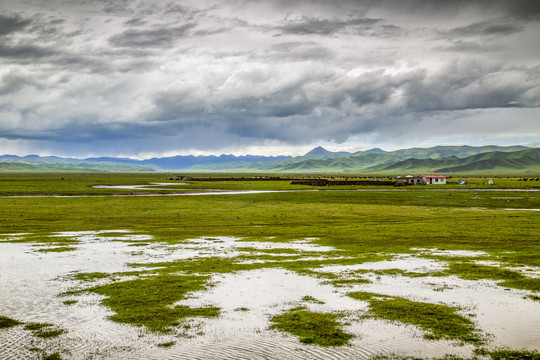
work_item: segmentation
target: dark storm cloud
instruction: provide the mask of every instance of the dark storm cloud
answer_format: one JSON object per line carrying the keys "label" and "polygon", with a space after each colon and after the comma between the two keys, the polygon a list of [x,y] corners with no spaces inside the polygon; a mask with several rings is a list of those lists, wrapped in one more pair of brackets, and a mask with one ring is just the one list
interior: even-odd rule
{"label": "dark storm cloud", "polygon": [[522,24],[516,23],[507,19],[494,19],[475,23],[462,27],[454,28],[446,33],[451,36],[462,37],[485,36],[507,36],[524,30],[525,26]]}
{"label": "dark storm cloud", "polygon": [[4,95],[16,92],[20,90],[26,86],[34,86],[39,87],[35,80],[30,77],[27,77],[11,73],[4,75],[0,80],[0,95]]}
{"label": "dark storm cloud", "polygon": [[125,22],[124,24],[131,26],[142,26],[146,24],[148,22],[141,18],[137,17],[136,18],[132,18]]}
{"label": "dark storm cloud", "polygon": [[8,58],[22,60],[30,60],[43,58],[54,54],[53,50],[31,44],[26,44],[8,45],[0,43],[0,58]]}
{"label": "dark storm cloud", "polygon": [[25,19],[18,15],[9,16],[1,15],[0,13],[0,36],[5,35],[22,30],[26,27],[31,24],[31,19]]}
{"label": "dark storm cloud", "polygon": [[359,31],[363,29],[370,29],[374,25],[380,22],[380,19],[358,18],[346,20],[333,19],[311,18],[304,17],[300,19],[287,22],[286,24],[277,28],[282,34],[305,35],[329,35],[349,29],[354,29],[355,31]]}
{"label": "dark storm cloud", "polygon": [[[425,16],[435,16],[450,17],[455,16],[461,13],[468,14],[472,11],[479,10],[485,13],[497,13],[517,19],[530,20],[536,20],[540,19],[540,2],[532,0],[453,0],[437,1],[415,0],[369,0],[360,2],[365,12],[375,9],[382,9],[386,12],[391,13],[403,14],[405,16],[412,16],[416,15]],[[336,5],[344,3],[350,6],[360,3],[355,0],[335,1]]]}
{"label": "dark storm cloud", "polygon": [[334,55],[332,51],[326,47],[318,45],[317,43],[309,42],[288,42],[286,43],[280,43],[272,46],[262,55],[270,59],[279,60],[298,61],[315,60],[322,61],[325,59],[330,59]]}
{"label": "dark storm cloud", "polygon": [[197,24],[191,23],[190,23],[175,27],[159,26],[149,29],[141,30],[127,30],[119,34],[114,35],[108,39],[111,45],[121,47],[146,48],[151,48],[170,47],[175,41],[188,35],[190,30],[194,28]]}
{"label": "dark storm cloud", "polygon": [[504,50],[507,46],[494,42],[490,43],[474,41],[454,40],[455,41],[450,41],[448,45],[443,46],[434,48],[434,50],[438,50],[446,52],[462,52],[479,53],[483,53],[496,52]]}
{"label": "dark storm cloud", "polygon": [[500,8],[502,12],[506,12],[512,17],[529,20],[540,20],[540,2],[536,1],[524,0],[515,0],[511,1],[500,0],[492,2],[488,1],[483,3],[487,6],[492,6]]}

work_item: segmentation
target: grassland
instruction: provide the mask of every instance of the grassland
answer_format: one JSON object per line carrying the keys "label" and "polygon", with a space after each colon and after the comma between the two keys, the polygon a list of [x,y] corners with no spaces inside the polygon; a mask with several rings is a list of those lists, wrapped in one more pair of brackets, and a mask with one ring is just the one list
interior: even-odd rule
{"label": "grassland", "polygon": [[[360,189],[358,186],[345,186],[315,187],[290,184],[290,179],[297,178],[311,178],[321,176],[316,174],[296,174],[278,175],[284,180],[274,181],[268,180],[262,181],[250,180],[254,177],[261,177],[261,174],[232,174],[222,173],[217,175],[210,173],[190,173],[184,174],[170,173],[52,173],[0,173],[0,196],[45,194],[52,195],[97,195],[130,194],[187,192],[195,190],[206,190],[210,189],[225,190],[346,190]],[[481,189],[523,189],[540,188],[540,182],[534,176],[496,177],[492,176],[482,177],[452,175],[448,180],[449,185],[414,186],[399,190],[452,189],[468,190]],[[166,189],[154,190],[135,189],[131,190],[91,188],[95,185],[145,185],[152,182],[167,182],[179,184]],[[387,176],[381,177],[373,175],[367,176],[359,174],[329,174],[323,176],[328,178],[353,180],[364,179],[387,179]],[[169,180],[178,176],[185,176],[197,178],[211,178],[215,181],[183,181]],[[242,181],[218,181],[230,177],[245,179]],[[461,179],[467,180],[467,185],[457,185]],[[488,185],[488,179],[494,179],[494,185]],[[374,187],[362,187],[362,189]],[[186,183],[190,185],[180,185]]]}
{"label": "grassland", "polygon": [[[508,209],[540,209],[540,192],[507,190],[512,188],[529,189],[536,183],[507,179],[495,179],[502,189],[494,191],[484,178],[472,179],[465,191],[425,191],[436,187],[413,187],[405,189],[379,188],[375,191],[358,191],[350,185],[331,189],[291,185],[288,181],[193,182],[163,190],[93,189],[92,184],[132,185],[166,181],[167,175],[145,174],[14,175],[4,174],[0,176],[0,199],[0,234],[31,233],[23,238],[10,240],[57,246],[46,251],[68,251],[77,246],[75,241],[49,237],[51,233],[65,231],[131,230],[135,233],[152,235],[146,243],[159,242],[181,244],[188,239],[217,236],[232,236],[254,241],[288,242],[295,239],[314,238],[318,245],[333,246],[336,250],[323,259],[307,260],[305,255],[282,249],[277,259],[271,249],[258,255],[246,256],[243,260],[268,260],[272,254],[273,263],[238,264],[229,259],[213,258],[153,264],[140,272],[134,263],[133,279],[127,280],[120,276],[100,273],[78,274],[77,280],[89,283],[84,290],[104,295],[103,304],[115,312],[111,320],[145,327],[152,331],[165,332],[191,316],[217,316],[220,309],[171,306],[191,292],[205,288],[210,275],[267,267],[281,267],[302,274],[317,275],[337,284],[362,283],[363,279],[338,279],[333,275],[313,271],[319,266],[333,264],[351,264],[382,259],[401,253],[413,253],[419,249],[433,249],[482,251],[506,267],[540,266],[540,212]],[[434,338],[446,337],[480,343],[467,319],[456,316],[452,309],[423,306],[405,299],[368,297],[374,316],[385,318],[384,307],[392,306],[394,312],[415,310],[420,317],[412,320],[401,314],[397,320],[427,327]],[[338,327],[334,314],[317,313],[303,309],[294,309],[274,319],[276,328],[290,332],[309,342],[325,345],[340,345],[350,339]],[[454,257],[449,261],[449,268],[439,275],[457,275],[468,280],[489,279],[500,281],[501,286],[525,289],[535,294],[539,291],[538,280],[526,277],[518,271],[473,263],[467,258]],[[132,193],[169,193],[211,189],[228,190],[294,190],[254,194],[195,196],[102,196]],[[434,312],[453,326],[462,326],[463,333],[454,337],[441,333],[427,321]],[[320,338],[323,327],[342,343],[332,343]],[[80,195],[69,197],[14,197],[9,195],[33,195],[37,194]],[[92,281],[109,277],[109,284],[95,286]],[[444,189],[463,187],[451,185]]]}

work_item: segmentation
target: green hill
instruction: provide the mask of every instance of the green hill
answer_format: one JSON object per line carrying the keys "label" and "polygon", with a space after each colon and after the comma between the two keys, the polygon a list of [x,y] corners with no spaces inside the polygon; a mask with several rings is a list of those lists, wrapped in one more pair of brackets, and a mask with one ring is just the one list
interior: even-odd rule
{"label": "green hill", "polygon": [[424,159],[437,159],[450,157],[465,158],[478,154],[490,152],[515,152],[530,149],[524,146],[514,146],[504,147],[491,145],[476,147],[464,145],[466,146],[438,146],[427,148],[414,148],[398,150],[391,152],[393,154],[405,159],[409,158]]}
{"label": "green hill", "polygon": [[43,171],[43,167],[29,164],[12,162],[0,162],[0,172],[32,172]]}
{"label": "green hill", "polygon": [[401,161],[385,166],[378,166],[368,169],[369,172],[390,173],[420,172],[474,174],[480,175],[487,174],[540,174],[540,149],[528,149],[526,150],[511,152],[500,152],[500,151],[478,154],[464,158],[452,157],[437,159],[409,159]]}

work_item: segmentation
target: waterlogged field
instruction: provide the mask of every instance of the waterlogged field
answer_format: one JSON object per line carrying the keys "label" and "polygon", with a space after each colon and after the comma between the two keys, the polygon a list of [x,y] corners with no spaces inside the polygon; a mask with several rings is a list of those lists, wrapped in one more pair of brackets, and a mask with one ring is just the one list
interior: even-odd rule
{"label": "waterlogged field", "polygon": [[[290,186],[288,182],[175,182],[172,186],[156,176],[97,175],[70,177],[29,176],[18,183],[14,176],[2,176],[0,205],[0,359],[232,359],[299,359],[442,358],[446,356],[467,359],[540,359],[540,192],[531,187],[474,188],[433,191],[426,187],[399,189],[322,189]],[[143,185],[126,189],[123,185]],[[161,196],[129,196],[141,194]]]}

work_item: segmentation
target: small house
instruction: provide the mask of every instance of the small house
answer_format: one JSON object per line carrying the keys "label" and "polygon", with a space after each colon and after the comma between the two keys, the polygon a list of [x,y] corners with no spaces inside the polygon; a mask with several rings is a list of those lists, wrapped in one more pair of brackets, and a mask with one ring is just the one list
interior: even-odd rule
{"label": "small house", "polygon": [[418,176],[408,175],[404,177],[398,176],[395,179],[395,184],[400,185],[441,185],[446,184],[446,176],[438,175],[420,175]]}
{"label": "small house", "polygon": [[419,176],[423,179],[422,183],[428,185],[442,185],[446,184],[446,176],[440,175],[421,175]]}
{"label": "small house", "polygon": [[422,176],[418,176],[408,175],[405,178],[405,182],[410,185],[415,185],[424,184],[425,182],[424,178]]}

